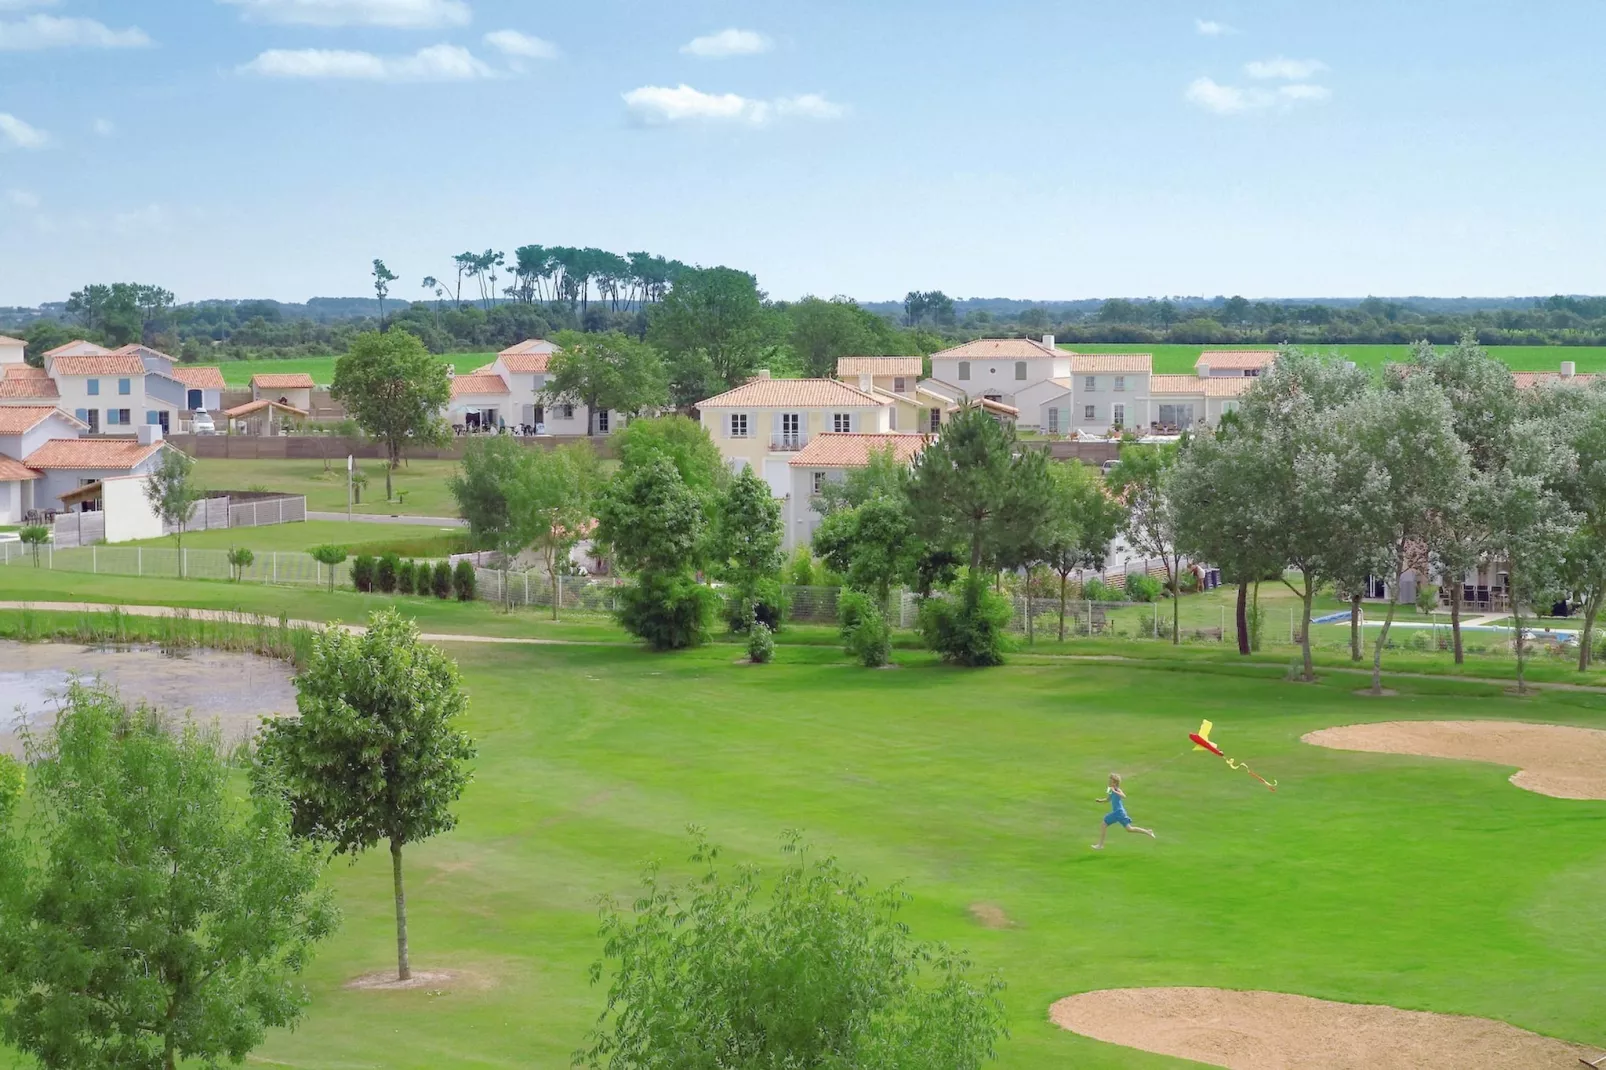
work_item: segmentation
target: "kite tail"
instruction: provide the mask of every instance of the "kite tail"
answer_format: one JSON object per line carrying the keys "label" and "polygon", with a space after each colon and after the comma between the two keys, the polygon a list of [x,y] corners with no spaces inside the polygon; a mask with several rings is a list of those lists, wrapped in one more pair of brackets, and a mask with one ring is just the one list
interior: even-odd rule
{"label": "kite tail", "polygon": [[1240,763],[1229,757],[1223,756],[1227,764],[1234,770],[1242,769],[1268,787],[1268,789],[1274,792],[1276,791],[1277,783],[1275,780],[1269,781],[1257,773],[1245,763]]}

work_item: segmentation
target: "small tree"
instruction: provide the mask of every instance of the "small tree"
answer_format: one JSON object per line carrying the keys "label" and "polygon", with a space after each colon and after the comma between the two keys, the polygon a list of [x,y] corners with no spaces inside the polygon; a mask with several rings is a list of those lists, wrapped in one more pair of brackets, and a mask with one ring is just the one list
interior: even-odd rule
{"label": "small tree", "polygon": [[595,452],[586,444],[575,444],[548,451],[515,446],[525,455],[504,487],[510,526],[517,534],[516,541],[525,546],[533,546],[546,568],[551,591],[551,617],[558,620],[560,593],[559,587],[561,572],[567,567],[571,551],[587,532],[592,519],[593,503],[601,481]]}
{"label": "small tree", "polygon": [[177,735],[150,710],[128,711],[107,693],[75,686],[48,742],[30,740],[32,816],[26,828],[0,820],[0,1039],[50,1070],[108,1070],[242,1062],[270,1028],[292,1026],[308,1002],[296,979],[317,943],[332,932],[338,916],[318,883],[324,861],[319,850],[292,837],[288,809],[272,792],[241,802],[215,740],[190,728]]}
{"label": "small tree", "polygon": [[1006,1033],[1001,981],[972,979],[968,960],[944,946],[917,943],[896,915],[908,896],[897,887],[875,892],[863,877],[843,870],[832,858],[813,859],[794,833],[786,838],[787,865],[768,888],[755,866],[720,872],[717,852],[696,828],[693,861],[707,869],[681,888],[664,884],[652,866],[631,912],[605,900],[603,918],[604,959],[591,969],[594,983],[611,973],[605,1010],[574,1064],[596,1070],[659,1066],[670,1044],[678,1066],[832,1067],[847,1070],[976,1070],[994,1057],[995,1042]]}
{"label": "small tree", "polygon": [[452,574],[452,586],[458,600],[464,602],[471,601],[476,597],[477,589],[477,579],[474,564],[466,558],[458,561]]}
{"label": "small tree", "polygon": [[41,547],[50,541],[52,532],[49,527],[42,525],[29,525],[20,529],[19,537],[22,544],[29,547],[32,555],[34,566],[39,568],[41,551]]}
{"label": "small tree", "polygon": [[775,648],[773,633],[762,621],[754,620],[748,629],[749,637],[747,646],[749,661],[755,664],[766,664],[773,660]]}
{"label": "small tree", "polygon": [[390,609],[371,615],[366,633],[357,636],[332,627],[316,635],[309,663],[296,681],[300,717],[270,720],[262,733],[258,783],[280,785],[289,801],[297,833],[329,843],[337,854],[360,854],[386,839],[390,848],[395,902],[399,980],[411,978],[402,849],[456,826],[452,808],[471,778],[466,764],[476,755],[473,742],[457,726],[467,704],[455,664],[433,646],[419,642],[417,626]]}
{"label": "small tree", "polygon": [[436,562],[433,569],[432,584],[433,593],[439,599],[445,600],[450,598],[452,594],[453,576],[452,568],[449,562],[444,560]]}
{"label": "small tree", "polygon": [[353,560],[350,572],[350,576],[354,589],[360,592],[367,593],[372,591],[374,587],[376,567],[375,559],[371,555],[359,554]]}
{"label": "small tree", "polygon": [[704,544],[704,524],[701,504],[668,456],[650,454],[638,465],[621,469],[598,500],[598,534],[621,567],[633,575],[633,584],[621,592],[619,617],[626,629],[661,650],[697,645],[706,641],[715,594],[696,580],[694,571],[701,563]]}
{"label": "small tree", "polygon": [[1121,502],[1106,493],[1102,478],[1086,466],[1079,464],[1059,464],[1049,467],[1050,492],[1045,503],[1044,561],[1059,580],[1058,639],[1064,641],[1069,576],[1074,571],[1086,568],[1102,570],[1109,547],[1125,525],[1125,508]]}
{"label": "small tree", "polygon": [[1112,490],[1125,501],[1128,511],[1126,538],[1131,547],[1145,557],[1158,556],[1164,564],[1167,587],[1173,599],[1172,643],[1180,644],[1180,592],[1178,578],[1182,554],[1178,546],[1177,520],[1172,508],[1170,485],[1179,450],[1178,446],[1125,445],[1121,449],[1121,460],[1108,476]]}
{"label": "small tree", "polygon": [[399,555],[393,552],[387,552],[379,557],[375,570],[375,586],[381,593],[390,594],[395,592],[400,564]]}
{"label": "small tree", "polygon": [[409,560],[403,560],[398,563],[396,571],[396,593],[409,595],[414,593],[415,585],[415,567],[413,562]]}
{"label": "small tree", "polygon": [[251,549],[243,547],[236,547],[229,550],[226,556],[227,562],[231,567],[234,582],[242,582],[244,570],[252,565],[254,561],[254,553]]}
{"label": "small tree", "polygon": [[566,331],[558,336],[559,351],[552,356],[544,393],[549,399],[575,401],[586,407],[588,414],[587,435],[597,434],[600,414],[615,410],[633,417],[643,411],[664,405],[668,398],[667,370],[660,354],[652,346],[616,331],[589,333]]}
{"label": "small tree", "polygon": [[404,330],[393,333],[367,332],[353,337],[347,353],[337,361],[330,395],[341,403],[367,434],[384,443],[388,460],[386,471],[386,501],[392,499],[392,471],[400,466],[403,449],[409,445],[429,445],[444,441],[448,432],[441,417],[450,399],[450,381],[444,364],[432,356],[416,336]]}
{"label": "small tree", "polygon": [[773,630],[779,629],[782,614],[779,574],[783,559],[781,548],[783,536],[780,508],[767,483],[748,466],[731,481],[719,504],[710,541],[713,574],[731,588],[727,613],[733,632],[743,630],[755,618]]}
{"label": "small tree", "polygon": [[328,589],[332,593],[335,586],[335,575],[337,567],[347,559],[349,551],[343,546],[326,544],[317,546],[311,549],[310,553],[314,560],[328,568]]}
{"label": "small tree", "polygon": [[194,507],[204,496],[204,492],[192,477],[194,462],[188,455],[175,448],[162,448],[160,463],[149,475],[143,488],[147,501],[166,527],[173,527],[178,551],[178,573],[181,578],[184,574],[184,561],[182,549],[182,537]]}
{"label": "small tree", "polygon": [[1005,643],[1003,632],[1011,616],[1011,608],[1006,599],[990,589],[982,576],[972,573],[965,577],[952,597],[931,597],[921,605],[919,624],[927,645],[945,661],[969,667],[997,666],[1003,663]]}

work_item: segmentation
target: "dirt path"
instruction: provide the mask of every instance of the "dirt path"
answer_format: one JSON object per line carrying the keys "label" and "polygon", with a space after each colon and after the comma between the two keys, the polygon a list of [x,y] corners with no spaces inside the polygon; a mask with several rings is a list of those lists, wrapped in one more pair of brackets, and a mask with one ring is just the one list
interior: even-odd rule
{"label": "dirt path", "polygon": [[1577,1069],[1579,1058],[1594,1058],[1601,1053],[1489,1019],[1403,1010],[1387,1006],[1346,1004],[1281,993],[1181,987],[1095,991],[1060,1000],[1050,1009],[1050,1019],[1061,1028],[1102,1041],[1235,1070],[1550,1070]]}
{"label": "dirt path", "polygon": [[1408,755],[1491,763],[1519,769],[1509,780],[1520,788],[1558,798],[1581,800],[1606,800],[1606,731],[1570,726],[1508,721],[1394,721],[1327,728],[1303,735],[1302,742],[1341,750]]}

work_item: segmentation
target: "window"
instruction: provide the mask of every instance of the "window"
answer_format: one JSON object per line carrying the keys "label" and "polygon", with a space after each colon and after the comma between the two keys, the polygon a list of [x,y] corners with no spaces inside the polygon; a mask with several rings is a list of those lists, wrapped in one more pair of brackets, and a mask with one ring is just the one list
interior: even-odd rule
{"label": "window", "polygon": [[131,392],[131,381],[127,378],[122,378],[118,380],[118,395],[129,395]]}
{"label": "window", "polygon": [[597,413],[597,430],[599,434],[605,434],[609,432],[609,423],[610,415],[608,410],[604,409]]}
{"label": "window", "polygon": [[1056,407],[1047,409],[1047,429],[1050,434],[1059,434],[1059,418],[1060,410]]}
{"label": "window", "polygon": [[888,408],[889,426],[889,430],[894,431],[898,430],[897,423],[897,409],[895,405]]}
{"label": "window", "polygon": [[161,414],[155,410],[146,410],[146,423],[149,425],[155,425],[161,423],[160,418]]}
{"label": "window", "polygon": [[897,393],[904,393],[906,390],[907,382],[905,378],[901,377],[895,377],[893,381],[893,391]]}
{"label": "window", "polygon": [[79,421],[87,423],[88,422],[87,409],[79,408],[74,410],[74,414]]}
{"label": "window", "polygon": [[574,407],[572,403],[564,403],[559,406],[561,419],[573,419],[574,415]]}
{"label": "window", "polygon": [[91,378],[86,381],[87,393],[90,396],[99,396],[99,380]]}
{"label": "window", "polygon": [[204,409],[204,405],[203,392],[198,389],[188,389],[186,397],[186,407],[191,411]]}
{"label": "window", "polygon": [[1086,376],[1084,380],[1084,388],[1085,392],[1096,392],[1096,376]]}
{"label": "window", "polygon": [[1190,404],[1162,404],[1158,406],[1158,420],[1162,425],[1183,428],[1191,426],[1194,421],[1194,406]]}
{"label": "window", "polygon": [[1015,364],[1015,380],[1025,380],[1027,377],[1027,366],[1026,362],[1022,361]]}
{"label": "window", "polygon": [[826,473],[822,471],[816,471],[812,473],[812,493],[817,495],[822,492],[826,478]]}
{"label": "window", "polygon": [[111,409],[107,410],[107,421],[108,426],[115,425],[121,425],[125,426],[131,424],[131,410],[125,408],[123,409]]}
{"label": "window", "polygon": [[1096,407],[1093,405],[1086,405],[1084,408],[1084,420],[1094,420],[1096,417]]}
{"label": "window", "polygon": [[1125,376],[1116,376],[1114,379],[1114,390],[1117,392],[1125,392]]}
{"label": "window", "polygon": [[802,444],[802,428],[801,413],[782,413],[781,418],[781,440],[778,445],[783,448],[799,448]]}
{"label": "window", "polygon": [[747,438],[749,433],[748,422],[748,415],[744,413],[734,413],[729,415],[730,437],[735,438]]}
{"label": "window", "polygon": [[98,433],[100,428],[100,410],[97,409],[79,410],[85,413],[89,432],[92,434]]}
{"label": "window", "polygon": [[837,433],[848,433],[852,431],[852,413],[833,413],[832,420],[833,431]]}
{"label": "window", "polygon": [[1125,408],[1123,404],[1116,404],[1112,406],[1112,422],[1114,426],[1121,427],[1125,426],[1124,413]]}
{"label": "window", "polygon": [[940,407],[932,407],[929,412],[929,432],[934,434],[940,431],[942,411]]}
{"label": "window", "polygon": [[961,360],[958,364],[958,378],[962,381],[968,381],[970,378],[970,362]]}

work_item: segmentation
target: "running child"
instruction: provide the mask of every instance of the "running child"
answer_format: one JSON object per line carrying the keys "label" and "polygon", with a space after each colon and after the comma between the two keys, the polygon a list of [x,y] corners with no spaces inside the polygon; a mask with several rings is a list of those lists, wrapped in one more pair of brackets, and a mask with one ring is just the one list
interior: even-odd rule
{"label": "running child", "polygon": [[1150,829],[1134,826],[1125,808],[1125,796],[1121,786],[1121,775],[1111,772],[1106,795],[1097,801],[1102,802],[1108,801],[1111,805],[1111,812],[1104,817],[1098,842],[1092,845],[1093,849],[1103,849],[1109,826],[1119,823],[1130,833],[1145,834],[1155,839],[1155,832]]}

